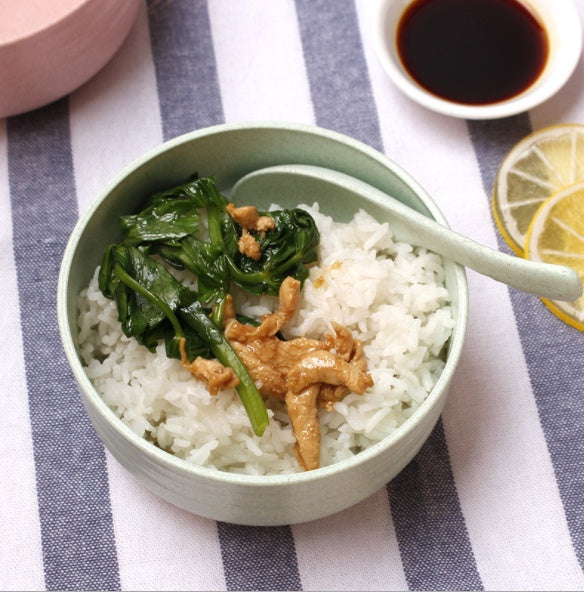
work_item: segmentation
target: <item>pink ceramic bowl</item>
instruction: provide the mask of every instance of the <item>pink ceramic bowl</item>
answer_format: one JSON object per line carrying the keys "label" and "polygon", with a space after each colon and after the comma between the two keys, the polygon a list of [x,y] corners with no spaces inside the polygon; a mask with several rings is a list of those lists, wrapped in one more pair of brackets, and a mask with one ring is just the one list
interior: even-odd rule
{"label": "pink ceramic bowl", "polygon": [[84,83],[106,64],[119,48],[132,27],[142,0],[44,0],[40,2],[17,0],[0,0],[0,113],[0,118],[25,112],[49,103],[71,92]]}

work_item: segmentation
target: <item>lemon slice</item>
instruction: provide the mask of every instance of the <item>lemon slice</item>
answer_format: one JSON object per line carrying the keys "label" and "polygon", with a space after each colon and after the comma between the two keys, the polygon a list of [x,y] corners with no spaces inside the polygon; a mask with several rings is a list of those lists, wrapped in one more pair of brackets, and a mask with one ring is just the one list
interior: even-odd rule
{"label": "lemon slice", "polygon": [[[584,277],[584,181],[564,189],[546,200],[537,211],[528,229],[525,254],[531,260],[569,266],[577,272],[582,281]],[[568,324],[584,332],[584,295],[577,300],[569,302],[554,301],[542,299],[551,311]]]}
{"label": "lemon slice", "polygon": [[493,188],[492,203],[494,219],[499,230],[506,241],[516,254],[523,256],[527,232],[535,214],[544,201],[564,188],[580,181],[584,181],[584,124],[560,124],[541,129],[527,136],[515,145],[503,160],[497,174]]}

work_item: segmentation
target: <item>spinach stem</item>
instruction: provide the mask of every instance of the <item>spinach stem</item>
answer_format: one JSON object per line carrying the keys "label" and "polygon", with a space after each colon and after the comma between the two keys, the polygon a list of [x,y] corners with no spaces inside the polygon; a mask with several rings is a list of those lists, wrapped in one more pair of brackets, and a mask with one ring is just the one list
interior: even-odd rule
{"label": "spinach stem", "polygon": [[[244,272],[239,269],[233,260],[229,257],[226,258],[229,266],[229,271],[231,276],[234,280],[251,284],[256,283],[271,282],[275,277],[280,278],[284,276],[284,272],[301,262],[301,256],[297,253],[287,261],[277,267],[276,269],[267,267],[267,268],[261,271],[251,272]],[[276,283],[280,284],[281,280]]]}
{"label": "spinach stem", "polygon": [[211,315],[211,319],[215,324],[218,328],[222,328],[225,309],[226,301],[225,294],[223,296],[217,299],[213,305]]}
{"label": "spinach stem", "polygon": [[203,310],[199,302],[196,301],[188,307],[179,309],[179,313],[186,323],[200,335],[206,342],[214,355],[223,365],[232,369],[240,381],[236,389],[248,416],[254,433],[258,436],[262,436],[269,422],[268,416],[264,401],[247,369],[222,332]]}
{"label": "spinach stem", "polygon": [[210,206],[207,208],[208,214],[208,230],[211,243],[224,249],[224,240],[221,225],[222,209],[216,206]]}

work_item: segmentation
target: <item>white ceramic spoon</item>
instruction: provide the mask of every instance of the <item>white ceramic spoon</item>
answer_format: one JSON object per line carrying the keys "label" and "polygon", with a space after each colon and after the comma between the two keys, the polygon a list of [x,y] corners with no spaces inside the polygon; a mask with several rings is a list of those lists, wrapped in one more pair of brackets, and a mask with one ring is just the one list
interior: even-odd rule
{"label": "white ceramic spoon", "polygon": [[582,283],[577,273],[571,268],[545,263],[534,262],[491,249],[453,231],[365,182],[337,171],[311,165],[289,164],[268,167],[251,172],[239,180],[234,186],[230,195],[241,204],[256,203],[258,196],[268,196],[277,203],[280,196],[288,202],[294,199],[296,204],[319,202],[319,195],[327,196],[338,195],[338,200],[353,200],[352,207],[358,209],[360,201],[364,199],[374,208],[390,209],[391,213],[390,224],[395,235],[399,240],[428,249],[491,278],[526,292],[553,300],[574,301],[582,295]]}

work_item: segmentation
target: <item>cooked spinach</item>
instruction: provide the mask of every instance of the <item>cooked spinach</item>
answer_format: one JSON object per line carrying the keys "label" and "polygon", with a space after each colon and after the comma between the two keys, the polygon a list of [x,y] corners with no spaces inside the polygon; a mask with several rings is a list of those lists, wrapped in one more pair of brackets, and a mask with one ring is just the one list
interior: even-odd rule
{"label": "cooked spinach", "polygon": [[[151,195],[143,211],[119,218],[124,240],[108,247],[103,255],[99,277],[99,286],[105,296],[115,301],[124,333],[153,351],[160,341],[164,339],[167,356],[180,358],[179,342],[184,338],[187,357],[191,360],[198,356],[217,359],[224,365],[230,367],[240,380],[237,390],[256,434],[262,435],[268,422],[267,412],[262,398],[245,367],[223,334],[222,328],[225,299],[233,283],[252,293],[277,295],[282,281],[289,275],[303,283],[308,275],[308,265],[316,261],[320,237],[315,222],[308,213],[300,209],[259,212],[274,219],[275,229],[260,233],[252,232],[260,247],[262,255],[258,262],[239,253],[238,243],[242,230],[227,213],[228,200],[219,192],[212,177],[199,178],[195,175],[185,183]],[[197,291],[180,283],[166,266],[191,271],[197,278]],[[203,218],[206,222],[206,233],[201,230]]]}
{"label": "cooked spinach", "polygon": [[280,210],[269,212],[260,212],[260,215],[271,217],[275,223],[275,230],[257,238],[263,255],[260,260],[256,261],[239,253],[237,243],[239,236],[237,226],[231,219],[224,222],[224,232],[230,276],[233,281],[242,288],[257,294],[267,293],[277,295],[281,284],[288,275],[302,282],[308,277],[309,271],[307,265],[317,260],[320,236],[313,218],[304,210],[298,208],[290,210]]}

